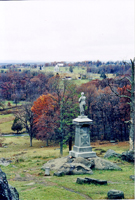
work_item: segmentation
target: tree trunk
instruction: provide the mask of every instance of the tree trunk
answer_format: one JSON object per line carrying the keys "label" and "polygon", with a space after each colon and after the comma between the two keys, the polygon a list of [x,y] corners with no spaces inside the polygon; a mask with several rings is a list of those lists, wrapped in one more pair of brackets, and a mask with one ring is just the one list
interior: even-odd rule
{"label": "tree trunk", "polygon": [[63,138],[60,143],[60,155],[63,156]]}
{"label": "tree trunk", "polygon": [[48,139],[46,139],[46,145],[48,148]]}
{"label": "tree trunk", "polygon": [[32,147],[32,137],[30,135],[30,147]]}
{"label": "tree trunk", "polygon": [[60,105],[60,131],[61,135],[60,148],[60,155],[63,156],[63,111],[62,113],[63,109],[63,105],[64,104]]}
{"label": "tree trunk", "polygon": [[132,151],[130,150],[135,150],[134,139],[135,124],[134,113],[134,102],[132,102],[130,108],[131,109],[130,114],[130,121],[131,119],[130,125],[129,140],[130,147],[129,150]]}
{"label": "tree trunk", "polygon": [[69,151],[73,150],[72,149],[72,136],[70,136],[69,139]]}
{"label": "tree trunk", "polygon": [[[135,146],[134,146],[134,125],[133,122],[131,121],[131,124],[130,124],[129,144],[130,144],[130,148],[129,149],[130,151],[135,149]],[[131,119],[132,120],[132,119]]]}
{"label": "tree trunk", "polygon": [[133,150],[135,149],[134,144],[134,136],[135,126],[134,128],[135,124],[135,117],[134,119],[135,115],[134,117],[135,108],[134,107],[135,105],[134,100],[135,102],[134,97],[134,59],[133,61],[131,60],[132,67],[132,71],[131,84],[131,96],[130,111],[130,127],[129,140],[130,146],[129,150]]}

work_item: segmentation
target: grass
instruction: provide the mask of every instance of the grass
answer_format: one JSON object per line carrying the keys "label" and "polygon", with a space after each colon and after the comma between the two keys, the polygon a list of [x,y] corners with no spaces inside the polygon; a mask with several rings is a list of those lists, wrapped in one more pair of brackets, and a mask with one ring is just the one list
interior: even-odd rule
{"label": "grass", "polygon": [[[13,114],[9,114],[5,115],[3,116],[4,115],[0,115],[0,120],[4,118],[9,118],[13,117]],[[1,124],[1,120],[0,122]]]}
{"label": "grass", "polygon": [[1,133],[7,134],[8,133],[14,133],[11,129],[12,123],[13,125],[13,120],[9,121],[8,121],[4,123],[0,124],[0,127]]}
{"label": "grass", "polygon": [[[55,200],[53,199],[59,200],[63,200],[63,198],[64,196],[64,199],[79,200],[77,199],[81,200],[85,199],[85,198],[78,194],[74,193],[72,193],[66,190],[61,187],[56,186],[54,185],[50,185],[48,186],[46,182],[39,183],[36,183],[31,186],[27,186],[28,182],[26,182],[24,186],[22,183],[22,186],[19,192],[21,192],[21,199],[26,200],[39,200],[44,199]],[[35,193],[35,189],[36,191],[36,193]],[[37,194],[38,195],[34,195],[36,194]]]}
{"label": "grass", "polygon": [[99,141],[93,142],[91,143],[92,147],[100,150],[101,146],[102,148],[102,150],[106,151],[110,148],[113,149],[113,150],[118,152],[119,153],[123,153],[121,152],[125,151],[129,149],[129,142],[128,141],[113,143],[108,142],[110,141],[102,141],[102,143],[99,139]]}
{"label": "grass", "polygon": [[[11,129],[15,116],[13,113],[19,108],[17,107],[12,106],[8,109],[2,110],[0,112],[0,131],[2,134],[6,134],[13,133],[11,134],[15,133],[15,132],[11,130]],[[25,129],[21,130],[24,131],[24,130]],[[21,106],[21,103],[20,104]]]}
{"label": "grass", "polygon": [[[35,156],[33,157],[39,158],[41,157],[50,158],[52,155],[54,158],[59,156],[59,148],[58,150],[54,147],[49,147],[44,148],[46,145],[46,143],[39,140],[33,139],[33,147],[30,147],[29,137],[27,136],[23,137],[20,136],[16,137],[0,137],[5,139],[3,143],[9,148],[2,148],[0,149],[1,153],[1,156],[6,158],[10,157],[15,158],[16,156],[16,155],[22,158],[29,157],[29,158]],[[66,154],[68,150],[66,148],[64,151],[64,155]]]}
{"label": "grass", "polygon": [[13,114],[7,114],[3,115],[0,115],[0,129],[1,133],[5,133],[3,134],[10,133],[14,133],[11,129],[11,127],[13,123],[14,118],[15,118]]}
{"label": "grass", "polygon": [[[48,160],[60,157],[60,151],[57,146],[46,147],[46,143],[35,139],[33,141],[33,147],[29,146],[29,137],[0,137],[4,138],[3,145],[7,145],[7,148],[0,147],[0,157],[8,158],[13,161],[8,167],[1,166],[1,169],[6,173],[9,184],[10,184],[16,188],[20,195],[21,200],[37,200],[49,199],[56,200],[60,199],[63,200],[67,199],[74,200],[81,199],[81,200],[90,198],[95,199],[107,199],[107,192],[111,189],[123,190],[126,199],[133,199],[134,195],[134,185],[133,181],[129,179],[129,176],[134,174],[134,168],[133,164],[115,158],[111,158],[110,161],[117,163],[122,169],[122,171],[93,170],[93,175],[79,175],[58,177],[54,176],[51,170],[51,176],[48,177],[44,176],[44,171],[40,169]],[[98,142],[94,142],[96,143],[91,143],[94,151],[98,154],[103,157],[105,153],[109,148],[115,150],[118,154],[128,149],[128,142],[121,142],[115,145],[109,143],[105,144],[101,144]],[[96,185],[92,184],[90,185],[86,184],[80,185],[76,183],[77,176],[82,178],[87,177],[91,177],[108,181],[108,184],[105,186]],[[64,148],[64,156],[68,156],[68,148]]]}
{"label": "grass", "polygon": [[[58,184],[59,184],[59,186],[65,185],[65,187],[69,187],[76,191],[77,191],[86,195],[92,198],[93,199],[103,199],[107,198],[107,192],[112,189],[120,190],[124,191],[125,197],[127,199],[131,199],[133,198],[133,194],[134,188],[133,183],[134,182],[129,179],[129,174],[132,173],[133,173],[133,168],[131,169],[130,170],[128,166],[126,169],[124,165],[122,172],[114,171],[103,171],[101,174],[101,170],[93,170],[94,174],[92,175],[84,175],[76,176],[72,177],[66,176],[66,180],[65,182],[65,177],[61,177],[59,182],[57,177],[53,179],[54,182]],[[104,186],[91,184],[90,185],[86,184],[80,185],[76,184],[76,181],[77,177],[85,178],[86,177],[94,178],[98,179],[107,180],[108,182],[108,184]],[[127,169],[128,167],[128,171],[127,173]],[[122,180],[121,178],[122,176]],[[72,178],[72,182],[71,180]]]}
{"label": "grass", "polygon": [[[4,103],[4,109],[8,109],[6,108],[11,109],[14,107],[16,107],[16,103],[14,103],[14,101],[7,100],[9,101],[5,100]],[[23,101],[19,101],[17,104],[17,106],[21,106],[24,102]],[[8,103],[10,103],[10,106],[8,106]]]}
{"label": "grass", "polygon": [[[59,73],[62,77],[65,73],[65,75],[70,76],[74,79],[77,79],[80,75],[81,74],[85,74],[89,76],[87,80],[87,81],[95,79],[99,79],[102,80],[102,78],[100,78],[100,74],[90,73],[89,75],[87,72],[87,67],[83,67],[73,66],[73,72],[72,74],[69,70],[69,67],[60,67],[59,69]],[[52,66],[48,67],[43,68],[43,71],[42,69],[41,72],[47,73],[51,73],[50,72],[55,74],[54,70],[54,66]],[[114,75],[112,74],[106,74],[108,78],[114,78]],[[83,78],[81,81],[80,79],[77,83],[81,84],[86,82],[86,79],[84,82]],[[38,69],[33,69],[29,68],[29,70],[34,71],[40,71],[40,70]]]}
{"label": "grass", "polygon": [[81,79],[79,80],[73,80],[73,84],[74,83],[78,86],[85,83],[89,82],[91,80],[85,79]]}

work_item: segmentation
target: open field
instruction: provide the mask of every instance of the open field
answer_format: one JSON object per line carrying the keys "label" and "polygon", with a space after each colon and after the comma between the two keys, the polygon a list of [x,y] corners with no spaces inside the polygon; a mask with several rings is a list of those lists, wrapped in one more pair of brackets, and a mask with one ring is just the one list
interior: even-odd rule
{"label": "open field", "polygon": [[[70,67],[66,66],[68,67],[61,67],[59,68],[59,72],[58,72],[63,78],[66,74],[66,76],[69,76],[73,78],[74,79],[79,79],[77,78],[81,76],[79,75],[86,75],[89,80],[97,79],[101,79],[102,81],[102,78],[100,78],[100,74],[91,73],[87,73],[87,67],[79,66],[80,67],[76,66],[73,66],[73,70],[72,74],[69,70]],[[22,67],[17,69],[18,70],[24,71],[26,70],[30,70],[31,72],[35,72],[50,73],[56,74],[56,72],[54,70],[54,66],[51,66],[47,67],[43,67],[42,71],[41,69],[40,71],[39,68],[33,68],[29,67],[25,68]],[[107,78],[113,78],[116,76],[113,74],[106,74]],[[9,71],[6,69],[2,69],[3,72]]]}
{"label": "open field", "polygon": [[[125,161],[118,159],[112,157],[110,161],[117,163],[122,169],[122,171],[93,170],[93,175],[72,175],[68,176],[58,177],[53,176],[53,172],[51,172],[50,176],[44,176],[44,171],[40,169],[48,160],[56,158],[60,156],[59,146],[46,147],[46,143],[35,139],[33,141],[33,147],[29,147],[29,137],[0,137],[2,141],[2,145],[8,148],[0,147],[0,156],[12,160],[12,162],[8,167],[1,166],[1,168],[7,175],[8,182],[17,189],[20,195],[20,200],[42,200],[47,199],[52,200],[57,199],[63,200],[67,199],[71,200],[98,199],[107,199],[107,192],[111,189],[115,189],[123,191],[125,195],[125,199],[134,199],[134,184],[133,180],[130,180],[129,176],[134,174],[134,165]],[[115,145],[108,142],[96,142],[91,144],[93,148],[97,155],[103,157],[105,152],[109,149],[114,149],[118,154],[128,149],[129,145],[128,142],[121,142]],[[108,184],[104,186],[91,184],[92,185],[83,184],[85,185],[80,185],[76,183],[77,177],[89,177],[106,180],[108,181]],[[68,148],[65,148],[63,157],[68,155]]]}
{"label": "open field", "polygon": [[11,127],[13,123],[14,118],[15,118],[13,114],[7,114],[5,115],[0,115],[0,132],[4,134],[14,133],[11,129]]}
{"label": "open field", "polygon": [[[5,110],[1,110],[0,113],[0,133],[2,134],[6,134],[13,133],[15,132],[11,130],[11,127],[13,123],[15,117],[13,113],[12,115],[13,111],[13,109],[11,108],[12,109]],[[8,114],[9,113],[11,114]]]}
{"label": "open field", "polygon": [[[62,77],[67,76],[69,76],[73,78],[74,79],[79,79],[77,78],[81,76],[79,75],[86,75],[89,80],[97,79],[101,79],[102,81],[102,78],[100,78],[100,74],[92,73],[87,73],[87,67],[83,67],[73,66],[73,70],[72,74],[69,70],[69,67],[61,67],[59,68],[59,72],[58,72]],[[43,68],[43,70],[41,70],[41,72],[48,73],[52,72],[52,73],[56,74],[56,72],[54,72],[54,67],[50,67],[52,66]],[[113,78],[116,76],[113,74],[106,74],[107,78]],[[40,70],[36,69],[30,69],[30,70],[34,71],[38,71],[36,70],[40,71]]]}
{"label": "open field", "polygon": [[[16,105],[12,102],[14,101],[9,101],[5,101],[5,105],[7,105],[8,102],[12,103],[11,104],[11,106],[10,107],[6,106],[3,108],[5,109],[0,109],[0,133],[3,134],[7,134],[11,133],[11,134],[15,133],[15,132],[11,130],[11,127],[15,118],[14,112],[15,113],[19,110],[21,106],[24,102],[19,102],[17,106],[14,106]],[[21,130],[24,131],[24,130],[25,129]]]}

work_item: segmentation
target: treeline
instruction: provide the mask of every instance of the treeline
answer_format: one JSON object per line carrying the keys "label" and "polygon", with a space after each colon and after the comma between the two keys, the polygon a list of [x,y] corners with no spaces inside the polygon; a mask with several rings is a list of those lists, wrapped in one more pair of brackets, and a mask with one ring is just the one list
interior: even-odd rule
{"label": "treeline", "polygon": [[40,73],[36,73],[28,72],[30,73],[22,72],[9,71],[4,74],[0,74],[0,95],[1,99],[6,100],[12,100],[17,101],[21,100],[26,101],[35,101],[32,106],[33,118],[32,127],[37,139],[48,140],[62,141],[69,142],[71,145],[74,135],[74,128],[72,123],[72,119],[76,118],[79,114],[79,105],[78,100],[82,91],[85,93],[86,99],[86,114],[89,118],[93,120],[93,124],[90,126],[91,136],[91,140],[120,140],[118,141],[128,140],[129,136],[129,124],[124,122],[129,121],[130,117],[130,107],[128,103],[130,103],[128,98],[121,98],[115,95],[111,90],[109,86],[110,84],[114,86],[114,89],[118,94],[131,96],[129,91],[131,87],[130,83],[124,76],[120,78],[115,79],[111,79],[95,80],[89,82],[78,87],[71,81],[66,80],[64,81],[61,80],[60,76],[51,76]]}
{"label": "treeline", "polygon": [[[75,66],[85,69],[87,69],[87,73],[109,74],[108,73],[114,74],[118,76],[119,75],[127,75],[131,74],[131,70],[130,63],[126,63],[121,61],[115,61],[117,62],[111,61],[103,62],[99,60],[95,61],[90,61],[72,62],[63,62],[65,61],[60,62],[63,66],[64,67],[71,67],[73,68]],[[27,68],[32,68],[30,69],[37,68],[41,70],[42,70],[43,66],[45,68],[52,66],[56,66],[59,62],[54,61],[54,62],[45,63],[39,64],[26,63],[18,64],[6,64],[0,65],[1,71],[1,73],[5,73],[7,72],[3,70],[5,69],[12,70],[21,71],[21,68],[25,68],[27,71]]]}
{"label": "treeline", "polygon": [[111,64],[110,63],[108,64],[92,65],[88,67],[87,68],[87,72],[90,73],[96,73],[100,74],[102,73],[107,74],[112,73],[110,74],[115,74],[116,76],[123,75],[130,75],[131,73],[131,69],[130,65],[125,65],[121,63],[117,63],[113,64],[115,63]]}
{"label": "treeline", "polygon": [[52,75],[51,74],[45,75],[46,74],[37,72],[33,72],[26,70],[22,72],[19,72],[10,70],[5,73],[0,73],[0,99],[5,100],[12,100],[16,103],[20,101],[27,101],[36,99],[38,97],[46,91],[48,90],[47,85],[47,83],[49,79]]}

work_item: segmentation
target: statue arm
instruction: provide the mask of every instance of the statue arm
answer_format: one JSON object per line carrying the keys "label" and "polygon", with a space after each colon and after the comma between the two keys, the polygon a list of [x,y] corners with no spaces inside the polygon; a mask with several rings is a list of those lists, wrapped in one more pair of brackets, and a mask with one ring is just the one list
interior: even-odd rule
{"label": "statue arm", "polygon": [[79,99],[79,104],[81,101],[81,96]]}

